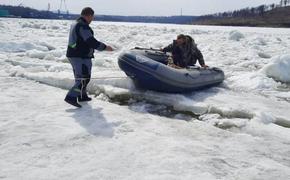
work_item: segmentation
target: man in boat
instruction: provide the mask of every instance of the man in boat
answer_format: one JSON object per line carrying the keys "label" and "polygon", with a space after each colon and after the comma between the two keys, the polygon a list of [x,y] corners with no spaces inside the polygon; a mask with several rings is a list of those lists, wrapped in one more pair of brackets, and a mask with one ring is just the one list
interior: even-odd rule
{"label": "man in boat", "polygon": [[173,64],[168,64],[176,68],[185,68],[190,66],[194,66],[198,59],[200,66],[205,68],[208,67],[205,63],[203,56],[201,52],[197,47],[197,46],[194,41],[193,38],[187,35],[179,34],[181,35],[178,35],[176,40],[172,41],[174,42],[161,50],[164,52],[172,52],[172,56]]}
{"label": "man in boat", "polygon": [[86,6],[81,13],[81,17],[77,19],[76,23],[71,26],[68,45],[66,57],[67,55],[68,59],[72,66],[75,79],[75,83],[66,96],[65,101],[70,104],[77,107],[82,107],[78,102],[89,101],[92,99],[87,95],[86,88],[90,80],[91,76],[92,60],[91,60],[94,56],[94,50],[105,51],[103,50],[109,51],[113,51],[113,48],[95,39],[93,31],[90,27],[89,24],[93,21],[94,17],[94,12],[92,8]]}

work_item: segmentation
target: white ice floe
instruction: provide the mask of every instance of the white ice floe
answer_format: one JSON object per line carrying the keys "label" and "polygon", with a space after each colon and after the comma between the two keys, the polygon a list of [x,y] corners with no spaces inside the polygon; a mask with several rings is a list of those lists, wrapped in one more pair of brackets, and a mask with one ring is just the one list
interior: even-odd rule
{"label": "white ice floe", "polygon": [[244,38],[246,37],[240,32],[235,30],[233,32],[232,30],[229,34],[229,38],[230,40],[239,41]]}
{"label": "white ice floe", "polygon": [[262,70],[267,76],[272,78],[278,81],[286,83],[290,83],[290,54],[286,54],[288,55],[283,55],[276,57],[274,57],[270,63],[265,66]]}
{"label": "white ice floe", "polygon": [[252,43],[256,45],[264,46],[268,44],[267,43],[266,40],[262,37],[256,37],[252,40],[251,44]]}
{"label": "white ice floe", "polygon": [[0,42],[0,51],[9,52],[24,52],[28,50],[33,50],[48,51],[48,48],[43,46],[37,45],[33,43],[27,42],[2,42],[4,41]]}
{"label": "white ice floe", "polygon": [[39,29],[43,29],[43,30],[48,28],[42,24],[40,24],[32,22],[26,22],[22,24],[22,28],[30,28]]}
{"label": "white ice floe", "polygon": [[41,51],[33,49],[33,50],[26,51],[26,56],[30,57],[31,58],[35,58],[49,60],[56,60],[61,57],[62,57],[63,53],[62,52],[57,50],[49,51]]}
{"label": "white ice floe", "polygon": [[55,47],[51,45],[46,42],[38,42],[36,43],[42,46],[44,46],[48,48],[48,50],[55,50],[56,48]]}
{"label": "white ice floe", "polygon": [[264,52],[259,52],[258,55],[259,57],[269,59],[267,58],[271,58],[271,55],[268,54]]}

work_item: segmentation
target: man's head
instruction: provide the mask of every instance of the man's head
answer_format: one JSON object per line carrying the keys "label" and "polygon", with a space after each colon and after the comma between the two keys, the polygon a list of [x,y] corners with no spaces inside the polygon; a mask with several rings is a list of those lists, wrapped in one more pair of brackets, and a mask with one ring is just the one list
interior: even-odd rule
{"label": "man's head", "polygon": [[179,36],[178,34],[176,41],[177,45],[179,45],[179,46],[184,44],[186,41],[186,36],[182,34],[180,34]]}
{"label": "man's head", "polygon": [[93,21],[94,17],[94,10],[93,9],[89,7],[86,7],[82,10],[81,15],[87,22],[89,24]]}

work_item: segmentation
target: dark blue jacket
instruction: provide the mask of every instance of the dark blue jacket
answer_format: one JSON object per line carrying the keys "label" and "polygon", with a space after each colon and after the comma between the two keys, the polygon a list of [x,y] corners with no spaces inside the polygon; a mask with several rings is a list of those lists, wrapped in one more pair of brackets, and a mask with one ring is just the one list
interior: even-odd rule
{"label": "dark blue jacket", "polygon": [[94,38],[94,33],[92,29],[91,29],[89,25],[83,17],[80,17],[77,21],[76,23],[72,24],[70,31],[68,47],[66,56],[72,58],[72,57],[83,58],[93,58],[94,56],[94,49],[101,51],[106,49],[106,45],[104,43],[100,42]]}

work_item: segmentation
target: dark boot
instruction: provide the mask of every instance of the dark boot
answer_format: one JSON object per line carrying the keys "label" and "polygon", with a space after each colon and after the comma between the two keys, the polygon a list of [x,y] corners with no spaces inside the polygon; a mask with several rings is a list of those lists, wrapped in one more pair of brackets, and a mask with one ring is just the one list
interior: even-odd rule
{"label": "dark boot", "polygon": [[78,97],[65,96],[67,97],[63,100],[66,102],[76,107],[81,108],[82,107],[79,103],[78,105],[77,98]]}
{"label": "dark boot", "polygon": [[82,96],[78,96],[78,101],[81,102],[90,101],[93,99],[87,96],[88,95],[84,95]]}

